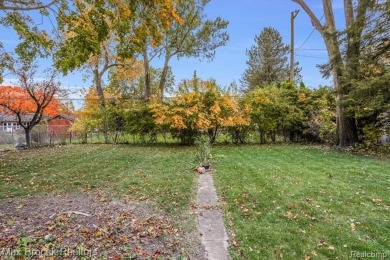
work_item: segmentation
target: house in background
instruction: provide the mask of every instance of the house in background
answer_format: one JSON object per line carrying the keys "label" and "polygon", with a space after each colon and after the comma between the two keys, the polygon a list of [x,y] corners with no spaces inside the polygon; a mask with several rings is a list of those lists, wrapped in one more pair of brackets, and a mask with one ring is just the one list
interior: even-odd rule
{"label": "house in background", "polygon": [[[24,129],[19,125],[19,122],[17,116],[13,114],[10,114],[0,113],[0,132],[3,132],[14,133]],[[24,125],[28,125],[28,122],[30,122],[32,117],[32,115],[23,115],[22,118],[22,124]]]}
{"label": "house in background", "polygon": [[[59,114],[50,117],[45,115],[40,124],[41,129],[42,127],[47,128],[47,132],[49,133],[51,137],[55,138],[68,137],[74,137],[76,133],[74,131],[70,132],[69,130],[75,119],[74,115]],[[17,116],[13,114],[0,113],[0,132],[15,133],[20,133],[23,129],[19,124]],[[33,115],[31,113],[26,115],[22,115],[22,124],[27,126],[30,121]]]}
{"label": "house in background", "polygon": [[69,130],[73,123],[75,119],[74,115],[61,114],[57,114],[57,115],[50,117],[46,120],[47,124],[48,132],[52,138],[58,138],[73,137],[77,136],[75,131],[71,131]]}

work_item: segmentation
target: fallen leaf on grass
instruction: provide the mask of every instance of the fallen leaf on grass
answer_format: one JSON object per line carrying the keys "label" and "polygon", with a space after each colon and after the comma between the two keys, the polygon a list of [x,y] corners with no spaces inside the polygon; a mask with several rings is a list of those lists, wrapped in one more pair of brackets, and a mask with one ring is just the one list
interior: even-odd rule
{"label": "fallen leaf on grass", "polygon": [[299,232],[306,234],[306,231],[302,229],[299,229]]}
{"label": "fallen leaf on grass", "polygon": [[306,202],[311,205],[312,203],[313,205],[313,200],[310,198],[306,198]]}
{"label": "fallen leaf on grass", "polygon": [[104,234],[99,230],[98,230],[93,234],[97,237],[101,236]]}
{"label": "fallen leaf on grass", "polygon": [[243,204],[240,206],[240,210],[244,212],[247,212],[248,210],[248,209],[245,204]]}
{"label": "fallen leaf on grass", "polygon": [[291,220],[295,220],[297,218],[296,214],[295,217],[291,211],[287,211],[285,214],[285,218],[286,217]]}
{"label": "fallen leaf on grass", "polygon": [[324,240],[320,239],[317,241],[317,245],[320,246],[325,246],[327,244]]}
{"label": "fallen leaf on grass", "polygon": [[351,230],[354,231],[355,231],[356,227],[354,223],[351,223],[350,227],[351,225]]}
{"label": "fallen leaf on grass", "polygon": [[84,227],[80,229],[80,232],[83,233],[89,233],[89,232],[88,228]]}

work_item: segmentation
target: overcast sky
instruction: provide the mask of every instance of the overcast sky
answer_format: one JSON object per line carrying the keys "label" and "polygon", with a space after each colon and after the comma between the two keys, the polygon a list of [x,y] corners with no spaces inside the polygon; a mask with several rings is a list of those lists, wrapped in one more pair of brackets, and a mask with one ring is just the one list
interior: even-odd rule
{"label": "overcast sky", "polygon": [[[212,62],[202,61],[195,59],[172,59],[171,63],[176,83],[182,80],[191,78],[195,69],[200,78],[205,79],[214,78],[220,86],[227,86],[234,81],[238,83],[246,67],[246,52],[254,43],[254,37],[260,33],[264,27],[272,27],[278,30],[281,34],[285,43],[290,44],[290,12],[301,8],[290,0],[211,0],[206,9],[207,17],[214,18],[219,16],[229,21],[228,32],[230,36],[230,40],[227,45],[218,49],[215,58]],[[324,80],[315,65],[324,63],[328,60],[324,44],[320,35],[313,27],[305,12],[301,10],[295,20],[295,60],[299,62],[302,69],[303,80],[308,87],[315,88],[321,85],[331,85],[331,80]],[[83,82],[81,73],[75,72],[61,79],[62,85],[74,90],[91,86],[91,81]],[[17,38],[12,30],[0,27],[0,39],[6,49],[12,49],[16,46]],[[333,0],[337,24],[341,26],[343,22],[342,17],[343,12],[342,5],[342,0]],[[323,12],[320,0],[307,0],[308,5],[312,8],[318,17],[322,17]],[[4,84],[17,83],[11,77],[6,75]],[[158,68],[158,61],[153,64]],[[40,63],[46,67],[50,64]]]}

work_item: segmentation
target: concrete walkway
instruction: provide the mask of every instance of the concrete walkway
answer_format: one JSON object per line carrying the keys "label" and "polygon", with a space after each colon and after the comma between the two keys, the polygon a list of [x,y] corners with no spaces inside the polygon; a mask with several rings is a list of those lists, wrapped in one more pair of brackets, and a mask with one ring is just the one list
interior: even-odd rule
{"label": "concrete walkway", "polygon": [[216,192],[212,177],[207,171],[205,174],[199,174],[198,184],[197,203],[198,208],[197,223],[198,229],[201,235],[201,241],[206,253],[206,259],[215,260],[225,260],[229,259],[227,250],[228,244],[228,238],[219,206],[219,201]]}

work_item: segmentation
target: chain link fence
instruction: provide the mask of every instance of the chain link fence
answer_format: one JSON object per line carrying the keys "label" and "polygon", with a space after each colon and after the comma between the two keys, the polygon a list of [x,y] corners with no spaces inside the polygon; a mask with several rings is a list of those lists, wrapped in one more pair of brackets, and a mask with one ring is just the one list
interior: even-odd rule
{"label": "chain link fence", "polygon": [[[79,138],[77,138],[74,132],[69,132],[66,130],[62,131],[49,132],[47,125],[36,125],[30,133],[32,145],[34,147],[63,144],[68,144],[74,142],[79,142]],[[26,143],[25,133],[24,129],[18,129],[9,132],[5,131],[0,131],[0,150],[15,148],[15,145],[19,143],[24,144]]]}

